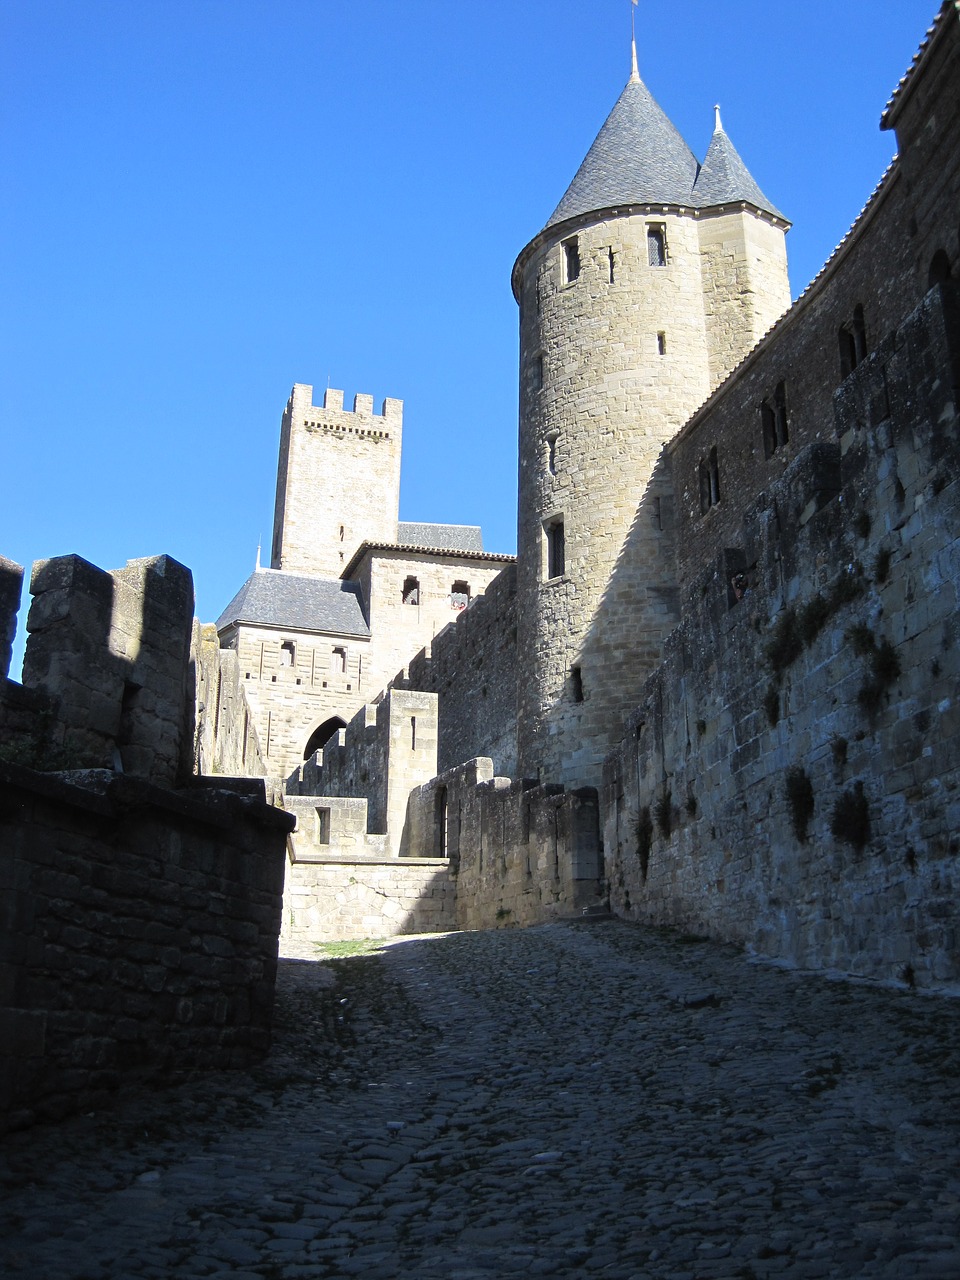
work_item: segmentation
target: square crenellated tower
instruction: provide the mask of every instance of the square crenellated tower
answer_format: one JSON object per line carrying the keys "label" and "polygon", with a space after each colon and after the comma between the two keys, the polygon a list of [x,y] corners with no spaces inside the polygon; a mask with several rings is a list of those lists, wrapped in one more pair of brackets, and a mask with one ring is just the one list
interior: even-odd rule
{"label": "square crenellated tower", "polygon": [[321,407],[313,404],[313,386],[295,383],[282,420],[271,560],[271,568],[337,579],[364,541],[395,543],[397,539],[403,402],[387,398],[379,415],[374,412],[372,396],[356,395],[352,412],[343,408],[343,391],[327,389]]}

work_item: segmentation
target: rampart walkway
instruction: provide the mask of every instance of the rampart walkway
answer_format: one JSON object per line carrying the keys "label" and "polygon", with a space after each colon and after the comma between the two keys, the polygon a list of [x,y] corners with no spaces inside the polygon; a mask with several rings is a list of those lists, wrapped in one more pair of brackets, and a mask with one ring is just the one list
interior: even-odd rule
{"label": "rampart walkway", "polygon": [[885,992],[750,965],[730,950],[610,922],[406,941],[375,957],[283,965],[278,1046],[265,1067],[129,1097],[116,1110],[15,1137],[0,1148],[5,1213],[0,1221],[0,1274],[37,1280],[111,1280],[210,1277],[238,1280],[363,1277],[367,1280],[482,1280],[534,1276],[709,1280],[852,1277],[958,1277],[960,1266],[960,1001]]}

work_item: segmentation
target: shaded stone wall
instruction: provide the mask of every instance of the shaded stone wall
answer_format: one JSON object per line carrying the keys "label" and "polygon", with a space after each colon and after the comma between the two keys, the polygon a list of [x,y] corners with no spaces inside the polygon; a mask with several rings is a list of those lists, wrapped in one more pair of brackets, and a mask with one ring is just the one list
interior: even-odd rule
{"label": "shaded stone wall", "polygon": [[75,555],[35,563],[31,580],[32,602],[27,621],[28,638],[23,670],[23,686],[47,697],[56,707],[54,722],[46,727],[44,747],[61,755],[60,766],[115,767],[168,786],[189,776],[193,770],[194,708],[193,670],[190,660],[193,601],[191,572],[167,556],[129,562],[123,570],[106,573]]}
{"label": "shaded stone wall", "polygon": [[16,632],[16,621],[20,603],[22,589],[23,567],[0,555],[0,680],[8,677],[12,653],[12,647]]}
{"label": "shaded stone wall", "polygon": [[690,597],[685,621],[668,640],[666,661],[648,683],[630,735],[606,765],[603,791],[606,868],[614,910],[630,918],[712,934],[803,965],[935,987],[960,979],[960,928],[956,906],[960,819],[960,609],[960,416],[953,370],[960,347],[960,317],[953,289],[936,289],[838,388],[820,439],[795,455],[778,481],[748,511],[733,541],[747,567],[747,591],[737,599],[722,546]]}
{"label": "shaded stone wall", "polygon": [[442,774],[411,794],[408,811],[406,844],[413,854],[449,857],[457,878],[456,909],[459,928],[489,928],[541,923],[564,916],[577,915],[604,904],[597,796],[595,789],[566,792],[562,788],[495,777],[490,759],[476,759]]}
{"label": "shaded stone wall", "polygon": [[188,1069],[242,1066],[268,1048],[282,898],[285,841],[292,820],[263,803],[263,787],[249,782],[242,794],[200,789],[173,792],[101,771],[51,775],[0,763],[0,875],[3,927],[0,937],[0,1113],[7,1128],[58,1117],[78,1108],[97,1105],[127,1077],[161,1077]]}
{"label": "shaded stone wall", "polygon": [[510,564],[486,587],[486,591],[457,616],[456,621],[439,633],[428,648],[420,651],[391,683],[391,687],[432,693],[438,695],[438,769],[442,772],[477,756],[493,758],[496,771],[506,776],[516,773],[517,625],[516,565]]}
{"label": "shaded stone wall", "polygon": [[261,750],[256,718],[249,704],[245,677],[236,650],[220,649],[216,625],[194,621],[191,653],[195,671],[196,695],[196,728],[194,746],[196,772],[205,775],[249,776],[260,777],[268,773],[265,755]]}

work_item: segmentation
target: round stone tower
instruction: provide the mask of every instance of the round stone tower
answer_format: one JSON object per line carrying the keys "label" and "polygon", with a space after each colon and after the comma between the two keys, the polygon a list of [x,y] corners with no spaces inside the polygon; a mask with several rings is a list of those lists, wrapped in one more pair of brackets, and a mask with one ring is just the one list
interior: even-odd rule
{"label": "round stone tower", "polygon": [[760,192],[719,123],[703,167],[642,83],[634,57],[633,74],[554,215],[516,260],[512,285],[521,309],[518,558],[519,627],[518,740],[522,773],[573,786],[597,784],[603,758],[616,744],[645,679],[661,658],[663,639],[677,623],[677,591],[672,533],[672,487],[663,446],[789,304],[784,233],[788,224]]}

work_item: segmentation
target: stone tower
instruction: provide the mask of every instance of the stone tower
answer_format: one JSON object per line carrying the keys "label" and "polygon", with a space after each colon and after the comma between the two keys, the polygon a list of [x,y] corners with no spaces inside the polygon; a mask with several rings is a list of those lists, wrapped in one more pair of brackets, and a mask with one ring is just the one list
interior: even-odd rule
{"label": "stone tower", "polygon": [[352,412],[343,409],[343,391],[327,390],[321,407],[312,404],[313,387],[295,384],[282,419],[277,485],[270,568],[337,579],[364,541],[393,543],[397,541],[403,401],[386,398],[380,415],[374,413],[372,396],[356,395]]}
{"label": "stone tower", "polygon": [[677,619],[672,527],[672,489],[662,446],[790,304],[784,237],[788,224],[759,190],[719,122],[703,167],[639,78],[634,50],[633,74],[548,225],[522,251],[513,270],[513,289],[521,309],[518,545],[519,643],[525,658],[517,692],[521,772],[574,786],[598,783],[601,761],[621,737],[623,724]]}

